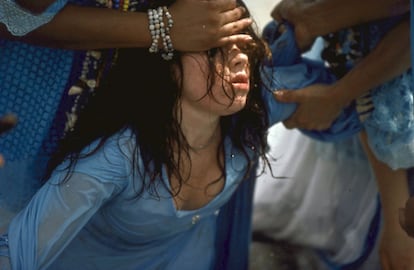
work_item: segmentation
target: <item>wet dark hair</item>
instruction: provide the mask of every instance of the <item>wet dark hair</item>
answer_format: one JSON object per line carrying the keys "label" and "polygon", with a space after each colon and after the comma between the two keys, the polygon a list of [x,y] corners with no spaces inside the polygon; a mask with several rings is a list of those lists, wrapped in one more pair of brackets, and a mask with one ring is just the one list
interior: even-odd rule
{"label": "wet dark hair", "polygon": [[[176,52],[172,61],[164,61],[159,54],[150,54],[147,49],[118,49],[115,64],[96,90],[94,95],[89,102],[81,112],[75,125],[73,131],[69,132],[59,144],[58,149],[50,160],[45,178],[48,179],[53,171],[65,160],[69,160],[67,178],[72,172],[77,160],[92,155],[105,144],[109,137],[122,130],[130,129],[136,142],[131,161],[134,174],[138,173],[143,177],[149,177],[149,184],[136,191],[137,195],[141,194],[145,188],[156,194],[155,184],[161,175],[165,165],[169,176],[174,175],[182,185],[187,177],[180,174],[180,166],[182,159],[189,156],[189,146],[180,129],[180,120],[177,114],[177,105],[181,96],[181,86],[175,78],[177,68],[182,75],[181,52]],[[222,117],[221,126],[223,137],[218,150],[223,150],[223,139],[225,135],[230,137],[234,147],[241,151],[248,162],[248,168],[245,174],[245,179],[252,172],[259,157],[267,161],[265,154],[267,150],[267,144],[266,137],[268,126],[267,114],[264,107],[260,91],[261,86],[260,75],[261,64],[267,55],[267,48],[265,44],[256,34],[256,29],[250,27],[244,31],[253,37],[253,42],[241,48],[249,57],[251,72],[250,77],[251,89],[248,95],[246,106],[239,112],[233,115]],[[206,52],[210,67],[210,74],[208,83],[209,89],[207,94],[211,94],[211,87],[214,83],[215,77],[215,62],[219,57],[212,57],[222,50],[218,48]],[[96,140],[99,142],[95,148],[85,154],[81,153],[84,148]],[[220,164],[218,155],[217,160],[222,169],[222,177],[225,177],[225,168]],[[252,149],[256,150],[254,155],[247,154]],[[138,170],[138,161],[142,159],[142,165]],[[170,190],[172,196],[179,192]],[[173,151],[178,147],[182,152]]]}

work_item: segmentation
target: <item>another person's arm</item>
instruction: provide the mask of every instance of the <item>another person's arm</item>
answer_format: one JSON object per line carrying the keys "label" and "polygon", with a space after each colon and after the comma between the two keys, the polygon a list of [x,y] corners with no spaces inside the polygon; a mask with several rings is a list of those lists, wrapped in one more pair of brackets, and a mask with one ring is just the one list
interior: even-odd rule
{"label": "another person's arm", "polygon": [[379,19],[402,14],[410,10],[410,4],[409,0],[350,0],[346,1],[340,0],[283,0],[276,5],[271,14],[274,19],[279,20],[286,20],[292,23],[295,27],[295,31],[299,47],[303,48],[307,48],[315,38],[344,28]]}
{"label": "another person's arm", "polygon": [[405,203],[405,207],[400,209],[399,217],[400,219],[400,225],[409,236],[414,238],[414,197],[410,197]]}
{"label": "another person's arm", "polygon": [[[15,37],[10,34],[4,24],[0,24],[0,36],[8,38],[19,38],[26,42],[53,47],[76,49],[90,49],[124,47],[150,47],[152,41],[148,28],[148,20],[146,12],[122,12],[110,9],[77,6],[68,4],[48,23],[22,37]],[[236,0],[179,0],[170,7],[170,12],[173,16],[174,22],[171,32],[172,41],[176,50],[187,51],[200,51],[215,47],[219,47],[228,42],[243,41],[250,37],[238,33],[252,22],[249,18],[240,19],[243,14],[243,9],[236,7]],[[51,1],[43,0],[43,8]],[[40,7],[31,5],[31,9],[35,10]]]}
{"label": "another person's arm", "polygon": [[361,141],[371,165],[377,182],[377,185],[380,196],[383,219],[380,242],[379,243],[379,252],[382,269],[389,270],[402,270],[414,268],[414,258],[412,255],[414,252],[414,239],[410,238],[402,229],[398,221],[398,211],[404,204],[409,197],[409,189],[407,181],[407,171],[404,169],[393,170],[385,163],[378,160],[369,145],[367,133],[363,131],[360,135]]}
{"label": "another person's arm", "polygon": [[298,128],[318,130],[322,130],[328,128],[343,108],[355,99],[359,97],[371,89],[380,85],[396,77],[404,72],[411,66],[410,55],[409,21],[405,20],[389,32],[381,41],[376,48],[348,73],[341,79],[331,85],[314,85],[295,91],[276,91],[275,96],[278,101],[285,102],[298,103],[298,108],[290,118],[284,122],[287,128]]}

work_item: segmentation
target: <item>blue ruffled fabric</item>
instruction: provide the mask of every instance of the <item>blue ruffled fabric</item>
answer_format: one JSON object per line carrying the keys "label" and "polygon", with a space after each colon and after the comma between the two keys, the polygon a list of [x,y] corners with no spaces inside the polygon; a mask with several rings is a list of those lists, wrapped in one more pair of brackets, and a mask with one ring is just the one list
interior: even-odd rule
{"label": "blue ruffled fabric", "polygon": [[[271,122],[274,123],[285,120],[291,116],[296,109],[297,105],[293,103],[280,103],[272,97],[271,91],[282,89],[291,90],[300,89],[316,83],[330,84],[337,80],[335,76],[325,68],[322,62],[309,59],[301,56],[301,53],[296,44],[293,29],[291,25],[287,23],[279,24],[275,20],[266,25],[263,32],[263,37],[268,43],[272,52],[272,60],[266,63],[262,77],[265,83],[264,88],[265,101],[268,108],[273,108],[271,112],[272,117]],[[309,137],[322,141],[338,141],[349,137],[357,133],[361,130],[362,126],[354,106],[353,105],[344,110],[334,122],[330,128],[322,131],[318,131],[300,130]],[[285,31],[279,31],[280,25],[283,25]],[[277,102],[277,106],[270,105]]]}

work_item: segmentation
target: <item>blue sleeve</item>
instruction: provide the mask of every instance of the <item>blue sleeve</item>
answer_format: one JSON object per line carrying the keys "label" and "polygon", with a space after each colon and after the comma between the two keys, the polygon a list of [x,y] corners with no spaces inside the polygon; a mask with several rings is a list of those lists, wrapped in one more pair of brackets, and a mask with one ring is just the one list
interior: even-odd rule
{"label": "blue sleeve", "polygon": [[66,175],[66,171],[57,169],[50,179],[35,195],[27,207],[12,220],[8,230],[8,236],[3,236],[3,245],[0,237],[0,256],[8,254],[13,270],[30,269],[46,269],[100,208],[106,202],[121,192],[128,183],[127,179],[130,175],[129,170],[129,160],[118,141],[111,141],[91,156],[87,158],[80,159],[69,179],[62,184],[61,180]]}
{"label": "blue sleeve", "polygon": [[39,14],[34,14],[27,10],[21,7],[13,0],[0,0],[0,23],[4,24],[7,28],[10,33],[15,36],[22,36],[51,21],[56,14],[67,4],[68,0],[57,0],[46,9],[46,10]]}

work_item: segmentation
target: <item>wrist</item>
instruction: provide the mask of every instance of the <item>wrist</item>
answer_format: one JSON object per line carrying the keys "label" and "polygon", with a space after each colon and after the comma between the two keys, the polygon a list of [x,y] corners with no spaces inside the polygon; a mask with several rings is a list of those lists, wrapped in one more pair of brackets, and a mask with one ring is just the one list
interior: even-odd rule
{"label": "wrist", "polygon": [[303,26],[309,35],[315,38],[326,34],[330,32],[327,26],[332,23],[332,17],[326,15],[327,11],[323,4],[319,4],[319,2],[311,2],[311,3],[304,5],[302,10],[303,14]]}
{"label": "wrist", "polygon": [[354,99],[350,96],[348,91],[342,87],[341,86],[340,84],[336,83],[334,83],[332,88],[330,92],[330,98],[338,107],[343,108],[344,108],[350,105],[353,100]]}

